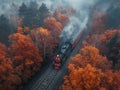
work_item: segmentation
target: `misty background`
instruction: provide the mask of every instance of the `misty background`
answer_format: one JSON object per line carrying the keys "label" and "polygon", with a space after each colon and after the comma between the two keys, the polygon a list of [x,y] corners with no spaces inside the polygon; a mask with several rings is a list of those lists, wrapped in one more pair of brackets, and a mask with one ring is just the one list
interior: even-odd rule
{"label": "misty background", "polygon": [[[113,32],[108,32],[108,34],[104,36],[105,31],[109,31],[116,30],[116,33],[120,28],[120,0],[0,0],[0,44],[2,43],[6,45],[8,47],[9,51],[5,52],[9,54],[4,56],[6,57],[4,61],[8,60],[10,58],[12,63],[15,68],[13,67],[15,71],[19,71],[16,69],[20,67],[21,75],[14,73],[15,77],[17,75],[20,79],[21,81],[22,79],[27,77],[24,76],[31,76],[32,74],[31,72],[35,72],[38,71],[33,69],[35,68],[31,68],[31,70],[28,70],[25,66],[26,61],[30,59],[33,63],[30,62],[30,66],[37,66],[37,62],[35,62],[36,64],[33,64],[36,59],[37,57],[35,53],[33,53],[33,51],[36,46],[39,50],[38,57],[40,54],[43,58],[45,62],[49,63],[53,58],[54,54],[58,51],[60,45],[66,43],[64,42],[69,41],[73,44],[76,38],[82,31],[87,29],[88,33],[87,40],[82,42],[87,45],[87,41],[88,39],[88,45],[92,45],[91,44],[102,47],[99,49],[104,53],[101,55],[106,55],[109,59],[113,61],[113,67],[114,67],[118,60],[120,55],[118,55],[120,51],[119,50],[120,45],[116,42],[119,37],[117,34],[113,35],[112,39],[108,40],[107,45],[106,43],[102,43],[101,44],[100,39],[106,40],[104,38],[109,36]],[[15,52],[14,49],[14,44],[9,41],[9,35],[13,36],[12,40],[10,41],[14,42],[14,37],[16,36],[21,39],[15,41],[22,41],[25,43],[15,44],[16,48]],[[6,79],[2,81],[9,81],[11,85],[10,86],[16,85],[17,83],[16,84],[17,79],[12,77],[15,81],[16,82],[11,81],[10,77],[8,78],[4,78]],[[29,49],[31,53],[28,57],[26,51],[27,44],[28,46],[32,44],[32,42],[34,47],[29,47],[27,49],[29,53]],[[31,40],[30,43],[23,39],[26,37],[29,36]],[[49,31],[49,35],[40,35],[45,33],[47,32],[47,34]],[[71,15],[70,10],[73,10],[72,14]],[[6,67],[6,66],[7,61],[3,66]],[[5,73],[6,72],[11,71],[6,69]],[[6,83],[0,83],[5,85],[6,88]],[[24,48],[25,45],[25,49],[22,50],[22,46]],[[24,54],[26,58],[24,60],[24,56]],[[3,73],[3,76],[7,76]],[[20,48],[18,51],[17,47],[17,45],[19,49]],[[109,48],[105,49],[103,49],[107,47]],[[67,22],[64,20],[67,19]],[[22,74],[25,72],[25,75]],[[26,72],[26,71],[30,71],[30,72]],[[101,34],[102,32],[102,35],[98,35]],[[34,58],[31,57],[34,56]],[[65,26],[64,24],[65,21]],[[20,33],[15,33],[18,32]],[[23,60],[25,61],[24,63]],[[12,73],[14,72],[9,72]]]}
{"label": "misty background", "polygon": [[[31,8],[31,12],[27,12],[26,15],[26,17],[24,21],[24,25],[28,26],[32,26],[29,24],[29,20],[32,20],[32,16],[28,15],[31,13],[35,13],[39,11],[34,11],[35,8],[39,9],[40,5],[41,7],[43,2],[46,5],[42,7],[48,7],[45,9],[47,12],[47,8],[49,12],[55,12],[55,10],[59,7],[71,7],[75,10],[75,14],[71,16],[71,15],[68,14],[69,18],[70,18],[69,22],[64,28],[60,36],[60,37],[64,42],[72,38],[74,40],[81,31],[85,28],[87,28],[88,22],[90,23],[92,19],[93,13],[96,12],[99,14],[103,13],[107,13],[108,19],[107,21],[106,21],[108,25],[107,28],[110,29],[116,29],[116,28],[120,22],[118,19],[120,15],[120,10],[119,12],[120,6],[120,4],[117,2],[120,0],[103,0],[105,1],[97,0],[91,0],[87,1],[83,0],[0,0],[0,12],[1,18],[0,20],[1,24],[0,29],[2,33],[1,32],[0,38],[2,42],[6,44],[7,43],[8,45],[7,37],[11,34],[15,32],[16,32],[16,28],[18,27],[18,18],[21,17],[20,14],[20,7],[24,4],[25,4],[27,8],[28,6],[30,10]],[[39,27],[42,26],[43,22],[40,22],[40,20],[42,21],[44,20],[38,19],[41,17],[34,18],[37,18],[32,21],[34,21],[33,24],[37,22]],[[6,29],[3,28],[3,23],[5,23]],[[7,39],[1,39],[3,35]],[[46,15],[43,19],[48,16],[50,15]],[[6,30],[4,33],[3,29]],[[4,35],[6,31],[6,33],[8,34]],[[33,28],[35,27],[30,27]],[[31,3],[32,1],[32,5]],[[74,32],[74,36],[73,34]],[[36,4],[36,7],[35,6]]]}

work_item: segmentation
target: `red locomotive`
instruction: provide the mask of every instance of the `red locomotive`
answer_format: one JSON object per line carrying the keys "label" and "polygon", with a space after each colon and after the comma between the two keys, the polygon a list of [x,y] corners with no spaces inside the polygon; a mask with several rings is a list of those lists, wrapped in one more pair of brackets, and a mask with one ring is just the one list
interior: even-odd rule
{"label": "red locomotive", "polygon": [[54,59],[54,67],[55,69],[59,69],[60,67],[61,59],[58,54]]}

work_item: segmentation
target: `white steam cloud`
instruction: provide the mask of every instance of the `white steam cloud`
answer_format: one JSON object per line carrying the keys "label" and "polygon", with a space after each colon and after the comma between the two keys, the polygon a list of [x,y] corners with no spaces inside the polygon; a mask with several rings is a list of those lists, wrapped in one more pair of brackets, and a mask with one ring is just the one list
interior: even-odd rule
{"label": "white steam cloud", "polygon": [[74,41],[81,31],[87,27],[87,24],[89,20],[90,10],[89,8],[95,4],[96,2],[97,4],[97,0],[91,0],[87,1],[83,0],[55,0],[53,1],[51,0],[51,6],[48,7],[52,10],[53,8],[53,10],[57,8],[57,6],[64,6],[62,7],[66,6],[71,7],[75,9],[78,14],[79,12],[79,15],[75,15],[71,17],[68,18],[70,18],[70,22],[68,24],[63,30],[60,36],[62,43],[63,43],[69,40],[72,42]]}

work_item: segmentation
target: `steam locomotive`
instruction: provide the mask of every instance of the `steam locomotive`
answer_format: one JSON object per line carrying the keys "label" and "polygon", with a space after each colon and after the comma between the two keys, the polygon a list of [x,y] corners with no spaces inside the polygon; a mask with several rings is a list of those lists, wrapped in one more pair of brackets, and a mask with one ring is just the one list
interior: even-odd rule
{"label": "steam locomotive", "polygon": [[53,68],[59,70],[64,63],[65,61],[72,51],[76,46],[81,39],[84,33],[84,31],[83,31],[79,34],[78,34],[77,38],[74,40],[67,41],[62,45],[61,46],[58,53],[57,54],[54,58],[53,63]]}

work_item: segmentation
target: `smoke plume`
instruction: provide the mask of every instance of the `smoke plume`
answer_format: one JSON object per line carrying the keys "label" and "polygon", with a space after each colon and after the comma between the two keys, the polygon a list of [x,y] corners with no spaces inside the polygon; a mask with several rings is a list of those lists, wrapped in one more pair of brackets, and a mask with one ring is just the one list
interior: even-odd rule
{"label": "smoke plume", "polygon": [[90,12],[90,7],[94,5],[96,5],[94,4],[98,2],[94,0],[87,1],[83,0],[73,0],[75,1],[71,0],[67,1],[69,0],[61,0],[57,2],[58,4],[59,5],[63,7],[70,7],[75,8],[73,9],[77,12],[72,16],[69,16],[70,20],[68,24],[63,30],[60,36],[62,43],[63,43],[69,40],[72,42],[74,41],[81,31],[87,27],[87,24],[89,20]]}

